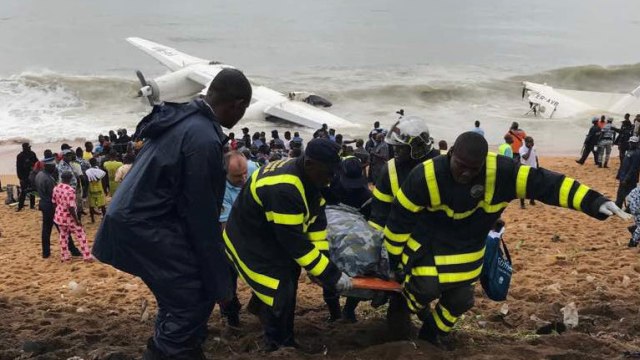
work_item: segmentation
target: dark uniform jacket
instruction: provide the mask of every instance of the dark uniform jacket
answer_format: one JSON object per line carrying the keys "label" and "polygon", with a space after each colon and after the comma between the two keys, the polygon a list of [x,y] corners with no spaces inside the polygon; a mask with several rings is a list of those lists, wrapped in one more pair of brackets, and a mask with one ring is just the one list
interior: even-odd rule
{"label": "dark uniform jacket", "polygon": [[176,287],[203,287],[208,298],[219,300],[229,297],[231,288],[229,268],[222,244],[221,231],[218,219],[225,189],[225,174],[222,163],[222,146],[226,140],[211,108],[200,99],[186,104],[166,104],[157,107],[139,123],[136,138],[144,138],[144,144],[131,169],[112,200],[96,237],[93,253],[96,258],[121,270],[141,277],[146,281],[157,282]]}
{"label": "dark uniform jacket", "polygon": [[[391,207],[392,202],[401,186],[413,168],[420,163],[413,160],[401,165],[396,164],[396,160],[392,158],[382,168],[380,176],[377,180],[374,188],[371,209],[371,215],[368,223],[373,227],[379,230],[383,229],[386,223]],[[430,159],[440,155],[439,150],[432,149],[423,160]]]}
{"label": "dark uniform jacket", "polygon": [[617,179],[626,184],[637,184],[639,179],[640,163],[640,149],[636,149],[630,150],[626,152],[621,166],[619,170],[617,175]]}
{"label": "dark uniform jacket", "polygon": [[29,150],[30,151],[23,151],[18,154],[16,158],[16,169],[17,175],[20,181],[27,181],[32,170],[34,165],[38,160],[36,155],[33,151]]}
{"label": "dark uniform jacket", "polygon": [[[600,206],[608,200],[598,193],[568,177],[548,170],[516,164],[510,158],[489,153],[484,170],[472,184],[457,184],[450,173],[449,156],[442,156],[429,160],[414,168],[396,196],[384,233],[386,246],[393,267],[400,262],[407,276],[437,276],[443,289],[473,282],[477,279],[482,268],[486,235],[509,203],[515,198],[532,198],[548,204],[577,210],[599,219],[606,219],[605,215],[598,212]],[[420,266],[412,267],[414,259],[421,259]],[[425,256],[430,260],[424,267]]]}
{"label": "dark uniform jacket", "polygon": [[321,252],[327,251],[329,246],[326,236],[326,218],[324,210],[325,202],[319,191],[304,178],[303,168],[304,157],[294,159],[275,161],[255,171],[235,201],[223,235],[228,256],[234,264],[241,278],[246,282],[261,301],[279,311],[287,295],[286,291],[280,288],[280,282],[288,282],[292,276],[297,276],[300,267],[304,267],[309,274],[317,278],[328,287],[333,287],[341,275],[341,271]]}

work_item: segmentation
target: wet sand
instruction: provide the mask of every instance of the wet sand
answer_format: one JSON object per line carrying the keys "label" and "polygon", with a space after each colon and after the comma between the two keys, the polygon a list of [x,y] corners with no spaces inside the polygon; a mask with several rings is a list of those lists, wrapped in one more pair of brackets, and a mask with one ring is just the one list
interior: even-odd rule
{"label": "wet sand", "polygon": [[[511,250],[515,271],[508,300],[500,304],[485,298],[479,285],[476,290],[476,307],[465,314],[454,332],[456,351],[442,351],[422,341],[392,341],[385,328],[384,308],[374,309],[365,303],[358,307],[358,324],[326,323],[327,314],[319,287],[301,278],[296,324],[298,342],[327,346],[326,354],[308,356],[288,349],[266,356],[283,359],[318,358],[355,359],[454,359],[586,359],[623,358],[623,352],[639,350],[640,318],[640,262],[638,251],[626,247],[629,236],[625,226],[630,225],[616,218],[601,222],[576,212],[555,208],[539,203],[523,211],[515,200],[503,215],[507,225],[505,238]],[[140,280],[98,262],[87,264],[78,259],[61,265],[56,230],[52,235],[52,257],[41,259],[40,235],[41,217],[39,211],[26,209],[16,214],[15,207],[4,206],[5,192],[0,198],[0,360],[19,358],[35,353],[39,359],[66,359],[75,355],[85,359],[124,359],[140,357],[147,339],[152,333],[156,307],[154,298]],[[241,317],[243,330],[239,335],[226,330],[216,308],[209,322],[210,336],[204,347],[209,358],[251,359],[263,356],[257,349],[262,339],[258,320],[243,309]],[[618,166],[617,158],[609,169],[599,169],[590,164],[580,168],[571,158],[551,157],[541,159],[541,165],[570,175],[612,197],[616,190],[615,172]],[[536,335],[536,330],[548,322],[563,321],[560,309],[571,302],[576,303],[580,316],[579,327],[560,334]],[[91,241],[98,226],[85,219],[86,229]],[[243,305],[247,303],[250,293],[244,285],[240,285],[240,298]],[[72,281],[80,283],[81,291],[71,291],[68,284]],[[509,307],[506,316],[499,313],[505,303]],[[10,177],[2,176],[3,185],[10,183]],[[23,347],[34,352],[24,354]]]}

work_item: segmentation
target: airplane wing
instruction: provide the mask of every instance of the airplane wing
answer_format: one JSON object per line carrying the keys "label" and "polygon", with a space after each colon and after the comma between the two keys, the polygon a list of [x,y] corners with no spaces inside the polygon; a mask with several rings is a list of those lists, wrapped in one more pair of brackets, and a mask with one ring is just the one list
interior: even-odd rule
{"label": "airplane wing", "polygon": [[208,63],[209,61],[183,53],[170,47],[165,46],[151,41],[136,37],[128,37],[126,40],[133,45],[151,56],[174,72],[175,71],[190,65],[201,63]]}

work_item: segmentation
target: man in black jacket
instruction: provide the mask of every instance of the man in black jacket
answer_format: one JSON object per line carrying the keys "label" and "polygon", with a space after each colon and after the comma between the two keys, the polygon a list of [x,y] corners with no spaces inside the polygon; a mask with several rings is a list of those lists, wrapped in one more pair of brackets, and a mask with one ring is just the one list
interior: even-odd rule
{"label": "man in black jacket", "polygon": [[626,153],[617,175],[616,179],[620,181],[615,202],[618,207],[622,207],[623,202],[632,190],[636,187],[639,180],[640,162],[640,149],[638,149],[640,138],[636,136],[632,136],[628,142],[628,149]]}
{"label": "man in black jacket", "polygon": [[592,126],[589,130],[587,135],[585,139],[581,158],[575,161],[582,166],[591,152],[592,154],[593,152],[595,164],[599,166],[598,157],[598,153],[594,149],[598,142],[600,136],[601,130],[598,124],[598,118],[594,117],[592,121]]}
{"label": "man in black jacket", "polygon": [[227,260],[224,252],[218,219],[225,189],[225,175],[221,150],[226,140],[220,125],[230,129],[241,119],[250,102],[252,91],[250,83],[242,73],[235,69],[223,69],[213,80],[204,99],[198,99],[186,104],[167,103],[155,107],[138,125],[134,138],[144,139],[144,144],[130,171],[112,200],[96,237],[93,253],[96,258],[121,270],[140,277],[154,294],[159,305],[154,336],[148,343],[143,359],[205,359],[201,346],[206,337],[208,319],[215,303],[229,300],[231,296],[231,277]]}
{"label": "man in black jacket", "polygon": [[27,195],[29,193],[30,205],[31,210],[35,208],[35,196],[31,193],[32,189],[32,185],[29,180],[29,176],[32,170],[34,165],[38,160],[36,154],[32,151],[29,143],[22,143],[22,151],[17,155],[16,166],[17,175],[19,179],[21,190],[19,196],[17,211],[21,211],[24,207],[24,203]]}

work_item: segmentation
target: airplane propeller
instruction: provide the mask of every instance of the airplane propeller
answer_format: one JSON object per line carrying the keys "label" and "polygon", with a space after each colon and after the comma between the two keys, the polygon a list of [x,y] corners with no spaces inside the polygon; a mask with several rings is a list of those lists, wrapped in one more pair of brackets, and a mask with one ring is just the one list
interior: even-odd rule
{"label": "airplane propeller", "polygon": [[136,70],[136,75],[138,78],[142,86],[138,92],[138,97],[146,97],[152,107],[155,105],[153,98],[153,90],[144,77],[144,76],[140,70]]}

